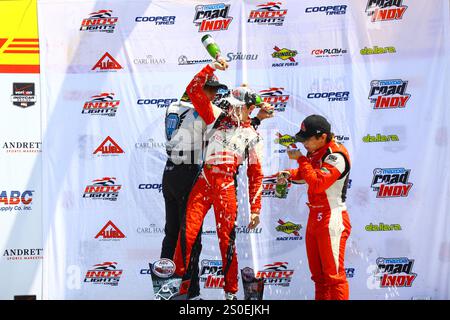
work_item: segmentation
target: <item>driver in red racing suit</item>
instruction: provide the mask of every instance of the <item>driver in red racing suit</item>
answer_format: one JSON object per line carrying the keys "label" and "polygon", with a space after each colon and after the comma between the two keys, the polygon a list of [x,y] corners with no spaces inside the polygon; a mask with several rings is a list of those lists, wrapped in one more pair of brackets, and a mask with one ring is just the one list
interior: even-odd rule
{"label": "driver in red racing suit", "polygon": [[187,93],[198,113],[207,124],[207,137],[208,145],[206,150],[204,167],[189,196],[185,219],[182,223],[174,256],[174,261],[176,265],[176,274],[182,276],[184,280],[180,288],[180,295],[187,291],[189,284],[189,274],[188,270],[192,248],[198,235],[205,216],[210,208],[214,206],[215,217],[223,268],[225,299],[230,300],[235,300],[238,289],[238,269],[235,242],[235,223],[237,214],[236,177],[238,169],[244,160],[248,161],[247,175],[249,180],[250,207],[251,213],[249,228],[255,228],[259,222],[259,214],[261,207],[262,181],[263,175],[261,167],[262,149],[262,139],[251,125],[249,116],[255,105],[249,107],[243,102],[231,96],[224,99],[230,108],[228,112],[212,104],[205,95],[202,88],[208,78],[213,76],[214,69],[211,65],[207,65],[196,75],[187,88]]}
{"label": "driver in red racing suit", "polygon": [[296,135],[296,140],[303,143],[309,154],[305,156],[298,150],[288,150],[289,158],[297,160],[298,168],[285,171],[292,181],[305,182],[308,186],[308,206],[310,210],[306,233],[306,247],[309,266],[315,286],[315,300],[349,300],[349,288],[344,265],[344,260],[346,243],[351,231],[351,226],[345,202],[350,170],[350,158],[345,146],[335,142],[329,122],[323,117],[319,115],[310,115],[302,122],[301,129]]}

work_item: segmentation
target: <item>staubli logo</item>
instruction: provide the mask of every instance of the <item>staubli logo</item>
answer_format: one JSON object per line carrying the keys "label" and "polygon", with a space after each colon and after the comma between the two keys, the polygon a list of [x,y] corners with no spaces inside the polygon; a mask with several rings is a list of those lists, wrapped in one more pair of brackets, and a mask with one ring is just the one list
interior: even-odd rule
{"label": "staubli logo", "polygon": [[369,48],[365,47],[364,48],[360,50],[360,54],[363,55],[383,54],[389,53],[391,53],[389,54],[396,53],[396,51],[395,47],[390,46],[386,47],[382,47],[374,46],[373,48]]}
{"label": "staubli logo", "polygon": [[396,142],[400,141],[397,135],[384,135],[377,133],[379,134],[377,134],[373,136],[369,134],[366,136],[365,136],[362,138],[363,142],[367,143],[378,142]]}

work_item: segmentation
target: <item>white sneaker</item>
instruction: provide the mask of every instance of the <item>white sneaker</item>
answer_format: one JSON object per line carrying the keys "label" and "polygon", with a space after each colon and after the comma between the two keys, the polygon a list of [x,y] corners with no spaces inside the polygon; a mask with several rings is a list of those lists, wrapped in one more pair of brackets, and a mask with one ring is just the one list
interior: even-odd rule
{"label": "white sneaker", "polygon": [[188,300],[203,300],[200,294],[194,297],[189,298]]}
{"label": "white sneaker", "polygon": [[237,298],[236,294],[231,293],[227,292],[225,292],[225,300],[237,300]]}

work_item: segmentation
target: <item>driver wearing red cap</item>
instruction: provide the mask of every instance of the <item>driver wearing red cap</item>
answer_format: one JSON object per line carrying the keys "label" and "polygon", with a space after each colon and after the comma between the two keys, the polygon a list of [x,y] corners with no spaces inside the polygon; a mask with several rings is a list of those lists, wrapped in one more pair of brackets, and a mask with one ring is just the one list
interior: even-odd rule
{"label": "driver wearing red cap", "polygon": [[350,165],[350,158],[348,152],[344,146],[335,142],[333,133],[331,133],[331,126],[325,118],[319,115],[311,115],[304,119],[301,125],[301,129],[296,135],[296,140],[302,143],[308,152],[306,156],[298,150],[288,150],[289,159],[297,160],[299,168],[282,172],[288,174],[293,181],[304,181],[308,186],[308,205],[310,210],[306,233],[306,247],[309,266],[315,286],[315,300],[349,300],[349,289],[344,266],[344,259],[346,242],[350,234],[351,226],[345,203],[349,177]]}

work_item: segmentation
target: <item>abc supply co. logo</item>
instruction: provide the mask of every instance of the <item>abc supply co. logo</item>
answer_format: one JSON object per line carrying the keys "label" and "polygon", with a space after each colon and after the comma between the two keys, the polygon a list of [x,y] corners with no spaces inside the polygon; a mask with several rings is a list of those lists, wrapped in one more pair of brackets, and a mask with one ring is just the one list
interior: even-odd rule
{"label": "abc supply co. logo", "polygon": [[119,195],[119,191],[121,190],[122,186],[116,184],[116,177],[104,177],[104,178],[93,180],[93,184],[87,185],[84,191],[83,198],[94,199],[99,199],[103,200],[116,201]]}
{"label": "abc supply co. logo", "polygon": [[284,112],[286,108],[287,103],[290,97],[289,95],[283,94],[284,88],[280,88],[272,87],[266,90],[261,90],[259,93],[262,98],[264,102],[271,104],[274,108],[274,111],[280,112]]}
{"label": "abc supply co. logo", "polygon": [[113,71],[114,72],[123,68],[116,59],[114,59],[112,55],[107,52],[96,62],[96,63],[92,68],[91,70],[98,72],[109,72]]}
{"label": "abc supply co. logo", "polygon": [[293,58],[299,53],[295,50],[292,50],[285,48],[280,49],[278,46],[273,47],[274,51],[271,56],[276,59],[282,59],[280,60],[285,61],[287,62],[282,62],[272,63],[272,67],[283,67],[298,66],[298,62]]}
{"label": "abc supply co. logo", "polygon": [[35,105],[37,101],[35,93],[35,83],[13,83],[13,91],[11,96],[11,100],[14,106],[25,108]]}
{"label": "abc supply co. logo", "polygon": [[0,196],[0,211],[3,212],[12,212],[12,211],[21,213],[22,212],[26,212],[32,210],[33,192],[35,192],[31,190],[19,191],[14,190],[10,192],[5,191],[1,191]]}
{"label": "abc supply co. logo", "polygon": [[407,197],[413,185],[414,184],[409,182],[409,178],[411,170],[403,168],[378,168],[373,171],[373,178],[371,186],[374,189],[372,190],[377,192],[377,198],[384,198]]}
{"label": "abc supply co. logo", "polygon": [[125,236],[123,232],[110,220],[109,220],[105,226],[99,231],[95,237],[95,239],[99,239],[102,241],[119,240],[125,238]]}
{"label": "abc supply co. logo", "polygon": [[92,96],[90,100],[85,102],[83,107],[82,114],[99,115],[104,115],[112,117],[116,115],[120,102],[120,100],[114,100],[114,93],[100,93],[100,94]]}
{"label": "abc supply co. logo", "polygon": [[109,136],[107,136],[103,142],[97,147],[93,153],[94,155],[103,156],[117,156],[117,155],[125,153],[121,147]]}
{"label": "abc supply co. logo", "polygon": [[267,25],[282,26],[286,17],[288,10],[281,8],[283,2],[268,2],[263,4],[257,5],[257,9],[250,11],[249,17],[248,19],[248,23],[254,23],[260,25]]}
{"label": "abc supply co. logo", "polygon": [[287,234],[289,236],[281,236],[276,238],[277,241],[301,240],[304,238],[300,235],[299,231],[302,229],[302,225],[298,224],[296,224],[290,221],[286,221],[286,222],[279,218],[277,227],[274,229],[279,232]]}
{"label": "abc supply co. logo", "polygon": [[371,22],[386,21],[401,20],[405,12],[408,7],[403,4],[403,0],[368,0],[365,12],[366,12],[369,17],[371,17]]}
{"label": "abc supply co. logo", "polygon": [[288,262],[276,262],[274,263],[265,265],[263,270],[258,271],[256,275],[256,279],[264,279],[264,285],[272,285],[285,287],[289,287],[295,270],[288,270]]}
{"label": "abc supply co. logo", "polygon": [[202,260],[201,264],[200,279],[201,282],[204,282],[204,288],[209,289],[222,289],[224,286],[224,280],[222,264],[222,260]]}
{"label": "abc supply co. logo", "polygon": [[317,58],[323,58],[334,57],[343,56],[343,55],[348,53],[347,50],[348,49],[336,48],[327,48],[323,49],[314,49],[311,51],[311,55],[315,56]]}
{"label": "abc supply co. logo", "polygon": [[323,6],[307,7],[304,12],[310,14],[319,13],[327,15],[342,15],[346,14],[347,5],[334,5],[330,6]]}
{"label": "abc supply co. logo", "polygon": [[89,14],[89,17],[82,20],[80,31],[98,32],[102,32],[113,33],[118,21],[118,17],[112,17],[112,10],[99,10]]}
{"label": "abc supply co. logo", "polygon": [[412,272],[412,269],[414,264],[414,260],[405,257],[393,258],[383,258],[381,257],[376,260],[377,268],[375,272],[375,277],[379,282],[380,288],[405,287],[411,287],[413,283],[417,276],[417,274]]}
{"label": "abc supply co. logo", "polygon": [[195,15],[193,23],[199,28],[198,32],[205,32],[227,30],[233,18],[228,15],[230,10],[230,4],[219,3],[217,4],[203,5],[199,5],[195,7]]}
{"label": "abc supply co. logo", "polygon": [[92,269],[87,271],[84,282],[89,283],[99,284],[111,286],[118,286],[121,277],[124,270],[117,269],[117,262],[102,262],[104,263],[94,265]]}
{"label": "abc supply co. logo", "polygon": [[380,109],[390,109],[405,108],[406,104],[409,100],[411,96],[409,93],[406,93],[408,82],[400,79],[394,79],[390,80],[375,80],[371,81],[371,86],[368,98],[373,105],[373,109],[379,110]]}

